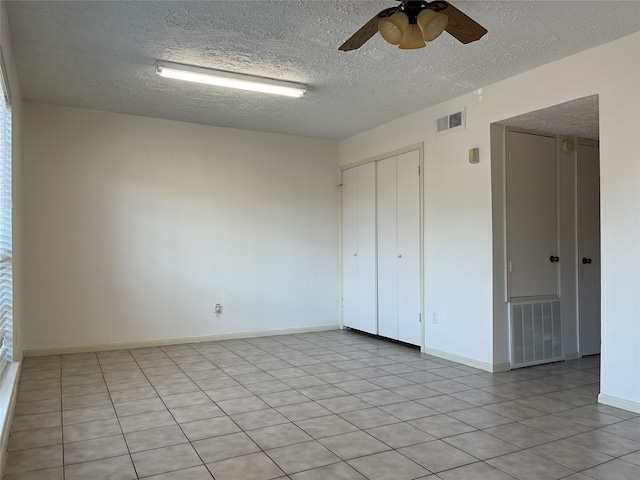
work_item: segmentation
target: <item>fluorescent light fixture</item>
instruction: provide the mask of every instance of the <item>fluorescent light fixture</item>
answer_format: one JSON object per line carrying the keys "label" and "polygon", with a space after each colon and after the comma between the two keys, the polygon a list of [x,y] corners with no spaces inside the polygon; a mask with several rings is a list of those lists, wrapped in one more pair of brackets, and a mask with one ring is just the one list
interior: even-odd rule
{"label": "fluorescent light fixture", "polygon": [[224,87],[288,96],[295,97],[302,97],[306,91],[306,86],[295,83],[217,70],[162,61],[156,62],[156,72],[159,76],[170,78]]}

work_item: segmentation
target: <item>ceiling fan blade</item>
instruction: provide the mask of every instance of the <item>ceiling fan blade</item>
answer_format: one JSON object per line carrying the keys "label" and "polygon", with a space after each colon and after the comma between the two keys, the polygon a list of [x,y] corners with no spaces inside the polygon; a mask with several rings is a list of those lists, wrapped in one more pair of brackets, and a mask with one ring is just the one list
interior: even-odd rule
{"label": "ceiling fan blade", "polygon": [[338,49],[342,51],[348,51],[358,49],[371,38],[374,34],[378,32],[378,24],[381,20],[390,16],[397,11],[398,11],[399,7],[392,7],[381,11],[366,23],[343,44]]}
{"label": "ceiling fan blade", "polygon": [[478,40],[487,33],[486,29],[462,12],[449,3],[447,1],[447,6],[443,11],[449,18],[449,22],[446,31],[451,35],[462,43],[467,44]]}

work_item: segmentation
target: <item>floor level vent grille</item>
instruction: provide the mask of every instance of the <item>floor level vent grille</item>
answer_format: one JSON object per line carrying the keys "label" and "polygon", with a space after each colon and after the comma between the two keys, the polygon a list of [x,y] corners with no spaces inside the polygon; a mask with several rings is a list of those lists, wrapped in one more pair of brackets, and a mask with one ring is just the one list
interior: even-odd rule
{"label": "floor level vent grille", "polygon": [[560,300],[552,300],[511,304],[511,367],[515,368],[556,361],[564,359],[562,340],[562,328]]}

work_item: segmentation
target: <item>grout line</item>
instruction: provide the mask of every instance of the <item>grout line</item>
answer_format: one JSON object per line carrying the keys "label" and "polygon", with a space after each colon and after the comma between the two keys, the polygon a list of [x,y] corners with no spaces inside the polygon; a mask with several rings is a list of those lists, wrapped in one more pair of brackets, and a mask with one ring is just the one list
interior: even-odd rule
{"label": "grout line", "polygon": [[102,365],[96,351],[96,356],[98,363],[108,395],[111,401],[111,406],[113,410],[120,429],[121,435],[129,456],[129,459],[133,468],[136,477],[138,477],[137,470],[134,462],[133,461],[132,455],[121,425],[119,416],[118,416],[113,399],[111,395],[111,391],[109,388]]}

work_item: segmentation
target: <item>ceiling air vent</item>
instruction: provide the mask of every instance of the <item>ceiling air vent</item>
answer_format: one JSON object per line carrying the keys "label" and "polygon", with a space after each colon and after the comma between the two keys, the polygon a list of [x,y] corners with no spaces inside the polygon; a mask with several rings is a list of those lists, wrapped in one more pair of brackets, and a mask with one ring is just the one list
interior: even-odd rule
{"label": "ceiling air vent", "polygon": [[436,135],[440,135],[463,129],[465,128],[465,109],[462,110],[437,119],[436,122]]}

